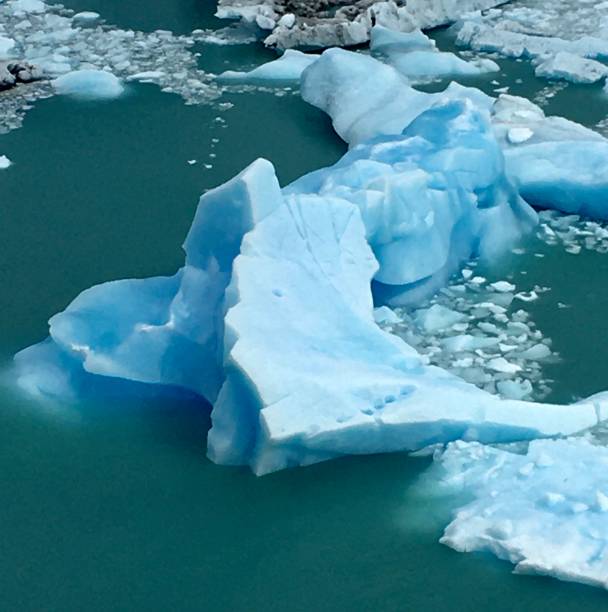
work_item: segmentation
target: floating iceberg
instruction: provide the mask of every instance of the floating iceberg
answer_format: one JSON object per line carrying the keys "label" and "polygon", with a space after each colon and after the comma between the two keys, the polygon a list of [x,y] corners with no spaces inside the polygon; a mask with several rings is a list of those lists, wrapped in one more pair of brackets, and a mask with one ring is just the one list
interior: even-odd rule
{"label": "floating iceberg", "polygon": [[[271,163],[259,160],[225,185],[203,195],[185,245],[186,264],[175,276],[107,283],[86,291],[50,322],[50,339],[16,355],[19,383],[29,391],[49,395],[80,392],[96,378],[117,379],[196,391],[214,404],[208,442],[209,457],[220,464],[248,464],[257,475],[348,454],[420,449],[430,444],[460,439],[499,442],[569,434],[594,426],[607,415],[592,401],[566,407],[500,399],[436,367],[427,366],[413,347],[380,329],[375,321],[370,283],[373,277],[414,285],[396,285],[412,296],[425,278],[441,278],[442,270],[479,249],[494,249],[527,229],[536,217],[515,193],[502,172],[500,149],[493,141],[486,114],[467,101],[447,100],[421,115],[403,135],[357,147],[332,169],[314,173],[281,191]],[[454,325],[448,313],[432,311],[421,324]]]}
{"label": "floating iceberg", "polygon": [[124,89],[120,79],[110,72],[102,70],[85,69],[70,72],[59,77],[53,81],[53,86],[58,93],[64,95],[69,95],[81,98],[98,98],[103,99],[114,98],[120,96]]}
{"label": "floating iceberg", "polygon": [[394,32],[381,26],[374,26],[371,32],[371,40],[370,47],[372,52],[383,55],[389,64],[396,68],[398,72],[411,79],[419,79],[439,78],[449,76],[476,76],[484,73],[498,71],[499,67],[496,63],[488,59],[481,59],[469,62],[462,59],[453,53],[440,52],[435,48],[435,44],[419,30],[407,33]]}
{"label": "floating iceberg", "polygon": [[303,71],[318,59],[318,55],[302,53],[302,52],[288,49],[279,59],[264,64],[248,72],[227,71],[219,75],[219,80],[241,82],[276,81],[298,81]]}
{"label": "floating iceberg", "polygon": [[12,165],[12,163],[10,159],[5,155],[0,155],[0,169],[6,169]]}
{"label": "floating iceberg", "polygon": [[477,443],[454,442],[436,456],[436,464],[428,477],[442,492],[472,498],[470,502],[456,511],[453,520],[446,529],[441,542],[459,551],[488,551],[514,564],[516,573],[549,575],[562,580],[575,581],[608,589],[608,532],[606,528],[608,517],[608,449],[604,446],[598,446],[581,437],[562,440],[539,440],[530,443],[527,452],[483,446]]}
{"label": "floating iceberg", "polygon": [[537,76],[553,79],[561,79],[570,81],[576,83],[588,84],[597,82],[605,78],[608,74],[608,67],[604,64],[595,60],[586,59],[567,52],[558,52],[558,53],[544,60],[536,67],[535,72]]}

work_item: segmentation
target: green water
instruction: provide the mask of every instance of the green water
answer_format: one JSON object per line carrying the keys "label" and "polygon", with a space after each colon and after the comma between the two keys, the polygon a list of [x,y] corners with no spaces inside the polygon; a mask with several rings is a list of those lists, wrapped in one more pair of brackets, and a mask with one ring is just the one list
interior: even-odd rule
{"label": "green water", "polygon": [[[107,397],[74,406],[41,405],[23,398],[8,385],[0,390],[0,609],[8,612],[327,611],[537,611],[606,610],[607,598],[601,591],[549,579],[513,576],[509,566],[487,555],[461,555],[437,544],[446,510],[416,497],[408,488],[430,462],[401,455],[354,457],[256,479],[246,470],[215,466],[205,458],[205,433],[209,425],[208,406],[192,400]],[[313,168],[331,163],[345,151],[324,116],[295,97],[264,94],[231,95],[234,107],[221,114],[228,127],[214,121],[219,112],[209,107],[185,107],[179,98],[139,84],[117,101],[84,103],[58,97],[38,102],[21,129],[0,137],[0,151],[16,163],[0,176],[0,357],[5,364],[16,350],[46,336],[46,320],[86,287],[109,279],[170,273],[182,262],[181,246],[200,192],[230,177],[258,155],[274,161],[283,184]],[[608,258],[590,254],[573,257],[545,246],[546,258],[522,257],[517,271],[528,270],[526,282],[548,284],[554,289],[533,307],[538,326],[552,337],[565,358],[552,375],[560,378],[555,394],[566,398],[606,387],[606,350],[601,340],[608,295],[603,286]],[[73,1],[70,6],[97,10],[122,27],[190,29],[211,22],[211,3],[158,0],[149,11],[147,2]],[[246,63],[263,50],[230,49],[230,57]],[[573,305],[568,311],[555,310],[557,300]]]}

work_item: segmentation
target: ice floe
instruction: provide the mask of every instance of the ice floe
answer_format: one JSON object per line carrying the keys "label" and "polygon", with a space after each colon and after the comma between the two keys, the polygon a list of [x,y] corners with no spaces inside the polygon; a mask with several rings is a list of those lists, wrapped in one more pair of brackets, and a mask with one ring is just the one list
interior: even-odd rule
{"label": "ice floe", "polygon": [[[531,442],[526,450],[515,448],[496,448],[475,443],[455,442],[435,456],[436,464],[427,477],[439,493],[469,498],[469,502],[455,511],[453,520],[446,528],[441,542],[461,552],[486,551],[514,564],[516,573],[549,575],[562,580],[579,582],[608,589],[608,533],[606,526],[608,507],[608,448],[595,444],[592,437],[560,440],[540,440]],[[598,410],[606,410],[600,404],[598,399]]]}

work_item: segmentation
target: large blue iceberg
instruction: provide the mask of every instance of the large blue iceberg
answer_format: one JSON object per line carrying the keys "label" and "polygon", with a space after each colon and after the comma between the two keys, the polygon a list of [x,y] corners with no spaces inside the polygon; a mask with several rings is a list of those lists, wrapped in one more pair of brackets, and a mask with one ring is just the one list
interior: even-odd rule
{"label": "large blue iceberg", "polygon": [[356,146],[336,166],[308,175],[281,191],[272,164],[259,159],[231,181],[203,195],[185,245],[185,265],[175,276],[110,282],[85,291],[63,312],[51,318],[49,339],[16,355],[19,381],[23,388],[44,395],[79,394],[94,379],[120,379],[192,391],[213,402],[212,425],[208,440],[208,455],[217,463],[249,465],[257,475],[347,454],[420,449],[430,444],[458,439],[499,442],[569,434],[594,426],[608,415],[605,402],[589,401],[568,407],[501,399],[424,362],[413,348],[382,330],[374,323],[371,280],[381,286],[377,300],[398,299],[415,302],[440,286],[469,256],[494,256],[535,225],[536,213],[520,198],[504,172],[504,159],[491,130],[488,112],[466,96],[459,99],[441,98],[411,123],[403,133]]}

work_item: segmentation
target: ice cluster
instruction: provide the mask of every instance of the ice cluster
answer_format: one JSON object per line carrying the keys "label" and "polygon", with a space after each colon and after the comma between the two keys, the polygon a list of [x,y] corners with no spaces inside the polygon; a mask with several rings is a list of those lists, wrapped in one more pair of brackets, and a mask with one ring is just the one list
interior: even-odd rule
{"label": "ice cluster", "polygon": [[[185,245],[185,265],[175,276],[111,282],[87,290],[50,321],[50,339],[15,356],[20,386],[42,396],[84,392],[93,379],[120,379],[194,391],[214,403],[207,452],[216,463],[248,465],[257,475],[349,454],[421,449],[431,444],[458,439],[500,442],[570,434],[596,425],[608,416],[608,403],[583,402],[574,406],[547,405],[499,398],[434,365],[399,337],[382,331],[375,321],[370,283],[374,277],[376,293],[413,304],[441,286],[462,261],[476,254],[492,258],[533,226],[536,216],[505,177],[502,154],[492,133],[487,110],[468,99],[445,97],[420,114],[400,136],[380,137],[354,148],[336,166],[310,174],[281,191],[271,164],[260,159],[228,183],[203,195]],[[437,306],[416,313],[416,323],[428,330],[460,324],[463,315]],[[488,361],[496,372],[513,373],[517,365],[499,356]],[[493,288],[499,294],[512,290],[510,284],[497,282]]]}
{"label": "ice cluster", "polygon": [[[198,68],[196,56],[190,49],[195,41],[193,36],[177,36],[168,31],[159,31],[148,33],[112,28],[89,15],[75,14],[59,5],[48,4],[42,1],[6,0],[0,3],[0,61],[27,62],[35,66],[40,75],[52,80],[77,70],[80,88],[86,84],[82,79],[82,71],[105,71],[122,80],[143,80],[156,83],[165,90],[179,94],[189,103],[213,100],[220,94],[211,76]],[[53,94],[54,90],[48,81],[39,81],[19,87],[0,98],[0,132],[19,126],[22,113],[30,101]],[[95,94],[99,84],[88,80],[91,86],[87,92],[90,97]]]}
{"label": "ice cluster", "polygon": [[409,0],[406,4],[400,0],[395,1],[361,0],[346,4],[340,0],[323,0],[312,2],[305,0],[219,0],[217,16],[226,19],[237,19],[256,24],[259,28],[270,32],[264,43],[283,49],[301,46],[314,47],[351,46],[365,43],[369,40],[371,28],[376,24],[398,31],[411,31],[417,28],[424,29],[440,26],[453,22],[468,12],[485,9],[501,4],[506,0]]}
{"label": "ice cluster", "polygon": [[445,544],[462,552],[487,551],[514,564],[516,573],[549,575],[563,580],[579,582],[608,589],[608,531],[605,526],[608,519],[608,448],[593,443],[594,439],[590,437],[559,440],[540,440],[531,442],[525,451],[515,448],[500,449],[471,442],[455,442],[434,457],[437,463],[428,477],[442,493],[473,499],[456,511],[441,540]]}
{"label": "ice cluster", "polygon": [[544,210],[539,213],[541,221],[537,233],[540,239],[548,245],[561,246],[570,254],[577,255],[584,250],[604,254],[608,253],[608,224],[595,221],[576,215],[564,215],[552,210]]}
{"label": "ice cluster", "polygon": [[577,83],[593,83],[604,79],[608,74],[608,69],[602,61],[608,59],[608,4],[591,2],[582,3],[577,0],[567,0],[557,3],[546,0],[522,0],[499,9],[494,9],[483,15],[479,13],[466,16],[453,27],[457,35],[457,44],[479,51],[496,52],[508,57],[527,58],[535,63],[537,76],[552,79],[562,79]]}

